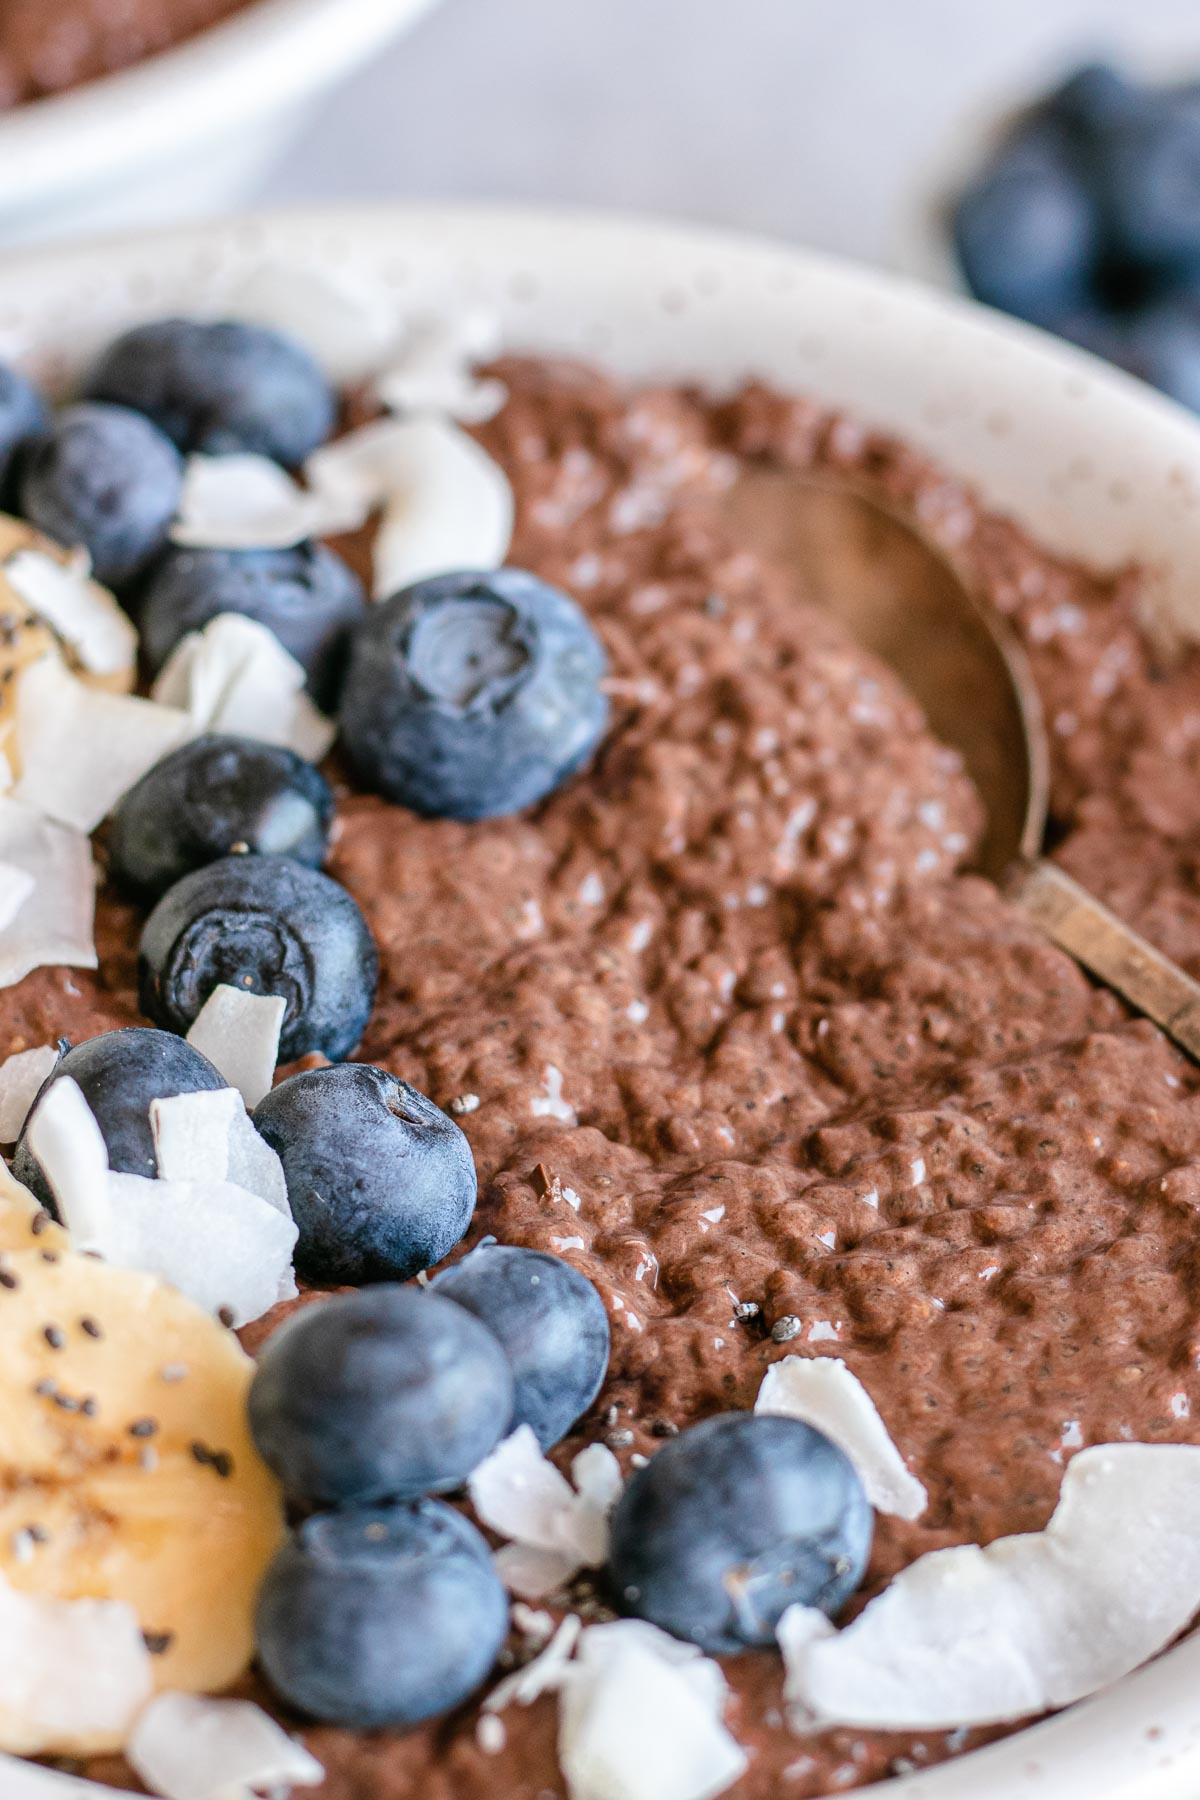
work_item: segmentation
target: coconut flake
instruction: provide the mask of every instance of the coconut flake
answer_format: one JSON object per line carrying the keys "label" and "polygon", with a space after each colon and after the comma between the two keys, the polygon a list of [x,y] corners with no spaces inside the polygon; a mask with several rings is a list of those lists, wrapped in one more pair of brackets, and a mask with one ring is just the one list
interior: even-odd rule
{"label": "coconut flake", "polygon": [[114,1172],[109,1177],[111,1217],[104,1239],[91,1245],[110,1262],[156,1274],[212,1313],[226,1312],[235,1327],[252,1322],[283,1298],[295,1297],[292,1257],[298,1233],[293,1221],[257,1195],[229,1181],[172,1181]]}
{"label": "coconut flake", "polygon": [[866,1389],[840,1358],[788,1356],[769,1367],[761,1383],[754,1412],[792,1417],[818,1429],[841,1449],[857,1469],[870,1504],[878,1511],[912,1521],[924,1513],[929,1499],[922,1483],[911,1474]]}
{"label": "coconut flake", "polygon": [[250,1702],[177,1692],[160,1693],[142,1712],[127,1745],[127,1758],[144,1785],[163,1800],[251,1800],[259,1792],[286,1792],[296,1786],[315,1787],[325,1779],[323,1766],[259,1707]]}
{"label": "coconut flake", "polygon": [[248,1109],[253,1110],[270,1089],[278,1062],[279,1043],[286,1009],[285,998],[250,993],[223,983],[209,995],[188,1032],[186,1040],[216,1067],[229,1083],[240,1091]]}
{"label": "coconut flake", "polygon": [[422,578],[450,571],[493,569],[503,563],[511,540],[514,512],[513,491],[503,471],[471,437],[443,418],[376,421],[317,451],[305,466],[310,485],[335,505],[384,509],[374,546],[374,593],[384,597]]}
{"label": "coconut flake", "polygon": [[583,1630],[582,1622],[577,1614],[568,1614],[539,1653],[527,1663],[502,1679],[483,1701],[483,1709],[488,1712],[499,1712],[510,1704],[529,1705],[546,1693],[557,1691],[562,1684],[563,1677]]}
{"label": "coconut flake", "polygon": [[559,1758],[571,1800],[710,1800],[726,1791],[747,1770],[747,1755],[725,1727],[722,1716],[727,1689],[719,1667],[696,1649],[639,1620],[592,1626],[583,1633],[574,1659],[560,1683]]}
{"label": "coconut flake", "polygon": [[105,677],[130,672],[136,660],[138,636],[132,621],[109,592],[90,579],[87,554],[80,559],[60,560],[36,549],[15,550],[3,563],[3,573],[11,587],[31,610],[66,644],[79,664],[91,673]]}
{"label": "coconut flake", "polygon": [[1200,1447],[1196,1446],[1120,1443],[1083,1449],[1068,1466],[1056,1510],[1044,1531],[1001,1538],[985,1548],[969,1545],[928,1553],[909,1566],[844,1632],[810,1642],[789,1653],[787,1691],[823,1723],[892,1729],[938,1729],[993,1724],[1067,1705],[1117,1681],[1164,1648],[1200,1609]]}
{"label": "coconut flake", "polygon": [[382,287],[352,280],[343,270],[317,272],[295,265],[261,262],[226,298],[223,309],[229,317],[259,323],[291,335],[315,356],[332,382],[340,387],[363,379],[393,352],[400,329],[395,303]]}
{"label": "coconut flake", "polygon": [[71,1237],[74,1248],[104,1253],[112,1228],[109,1163],[106,1142],[79,1085],[67,1075],[52,1084],[30,1114],[27,1129],[28,1150],[39,1163],[56,1200],[62,1220]]}
{"label": "coconut flake", "polygon": [[19,1591],[0,1576],[0,1720],[7,1745],[25,1754],[35,1754],[45,1750],[65,1750],[94,1736],[110,1736],[122,1741],[151,1690],[151,1663],[134,1609],[125,1602],[93,1599],[67,1600]]}
{"label": "coconut flake", "polygon": [[13,1054],[0,1063],[0,1143],[16,1143],[33,1102],[44,1082],[57,1065],[60,1053],[55,1046],[41,1046]]}
{"label": "coconut flake", "polygon": [[36,888],[36,878],[27,870],[12,863],[0,861],[0,934],[13,923]]}
{"label": "coconut flake", "polygon": [[158,1176],[162,1179],[193,1182],[228,1181],[260,1197],[290,1219],[285,1175],[279,1157],[254,1128],[247,1115],[241,1094],[234,1087],[221,1090],[194,1092],[154,1100],[150,1107],[150,1121],[155,1144]]}
{"label": "coconut flake", "polygon": [[225,613],[214,618],[199,632],[187,633],[176,646],[152,687],[152,698],[163,707],[180,708],[187,715],[193,733],[214,732],[241,735],[289,748],[312,762],[326,755],[336,735],[336,726],[318,711],[305,690],[305,671],[265,625],[242,615]]}
{"label": "coconut flake", "polygon": [[478,1516],[486,1525],[512,1541],[496,1553],[496,1568],[508,1589],[530,1599],[541,1599],[560,1588],[582,1568],[600,1567],[608,1555],[608,1515],[619,1493],[619,1467],[615,1483],[606,1462],[581,1452],[575,1463],[583,1462],[579,1493],[543,1454],[532,1428],[524,1424],[499,1444],[469,1477],[468,1490]]}
{"label": "coconut flake", "polygon": [[300,486],[276,463],[263,455],[248,452],[214,456],[193,453],[186,462],[178,513],[168,532],[172,542],[185,547],[236,550],[289,548],[316,537],[357,529],[366,521],[367,510],[348,499],[340,505],[333,494],[321,494]]}
{"label": "coconut flake", "polygon": [[376,378],[373,391],[381,403],[392,412],[443,414],[466,424],[486,422],[500,411],[509,396],[503,381],[476,375],[473,365],[493,358],[501,348],[501,325],[496,315],[478,309],[412,322],[393,364]]}
{"label": "coconut flake", "polygon": [[7,797],[0,797],[0,856],[6,864],[23,870],[34,884],[28,897],[0,932],[0,987],[15,985],[36,967],[61,965],[95,969],[98,961],[94,940],[95,872],[90,844],[86,835],[41,817],[35,810]]}
{"label": "coconut flake", "polygon": [[71,674],[57,655],[48,655],[27,666],[18,676],[16,704],[16,752],[20,771],[12,797],[54,820],[82,832],[93,831],[121,797],[157,762],[190,735],[187,715],[171,706],[91,687]]}

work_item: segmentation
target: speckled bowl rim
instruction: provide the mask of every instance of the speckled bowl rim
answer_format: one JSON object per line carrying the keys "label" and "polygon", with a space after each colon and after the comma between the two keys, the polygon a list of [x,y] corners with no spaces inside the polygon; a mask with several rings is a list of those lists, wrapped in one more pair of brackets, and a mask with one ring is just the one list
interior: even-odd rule
{"label": "speckled bowl rim", "polygon": [[[1097,566],[1146,565],[1156,614],[1200,637],[1200,422],[1147,388],[1073,348],[955,296],[782,244],[649,220],[562,211],[390,205],[330,208],[254,217],[9,255],[0,265],[0,347],[58,386],[118,328],[166,310],[219,311],[225,294],[264,260],[360,277],[393,293],[399,306],[423,313],[480,304],[496,312],[512,349],[583,355],[629,376],[692,380],[721,390],[752,374],[853,411],[863,422],[898,432],[1058,550]],[[1039,1725],[924,1773],[889,1780],[866,1791],[893,1800],[1195,1800],[1200,1791],[1200,1638],[1197,1634],[1112,1689]]]}

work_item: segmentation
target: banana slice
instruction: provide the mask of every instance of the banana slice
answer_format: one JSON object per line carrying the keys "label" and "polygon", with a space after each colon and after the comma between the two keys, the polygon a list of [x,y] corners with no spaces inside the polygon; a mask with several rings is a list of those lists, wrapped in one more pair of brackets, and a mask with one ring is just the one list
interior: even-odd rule
{"label": "banana slice", "polygon": [[18,673],[28,665],[49,653],[59,654],[84,682],[114,692],[129,692],[133,687],[136,669],[136,635],[121,607],[109,591],[90,579],[85,585],[91,609],[107,618],[113,631],[127,643],[127,654],[112,671],[98,675],[82,665],[70,640],[37,612],[36,605],[14,583],[9,567],[23,551],[46,557],[68,572],[76,566],[76,555],[24,522],[0,513],[0,755],[8,759],[14,778],[19,772],[15,765],[13,741]]}
{"label": "banana slice", "polygon": [[[124,1600],[134,1608],[151,1653],[156,1687],[204,1693],[226,1687],[246,1668],[253,1650],[253,1610],[263,1572],[282,1535],[282,1509],[277,1485],[254,1449],[247,1427],[246,1396],[254,1366],[228,1330],[156,1278],[62,1250],[43,1227],[33,1247],[0,1254],[0,1570],[15,1588],[59,1597]],[[0,1204],[0,1239],[31,1233],[18,1200]],[[119,1747],[109,1742],[71,1740],[38,1746],[44,1752],[83,1754]],[[0,1716],[0,1750],[21,1750],[19,1723]]]}

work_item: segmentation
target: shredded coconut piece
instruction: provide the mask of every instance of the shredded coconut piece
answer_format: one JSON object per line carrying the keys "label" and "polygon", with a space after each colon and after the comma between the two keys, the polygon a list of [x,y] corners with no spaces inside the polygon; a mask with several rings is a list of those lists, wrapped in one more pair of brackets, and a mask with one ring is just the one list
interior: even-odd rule
{"label": "shredded coconut piece", "polygon": [[164,1800],[252,1800],[257,1793],[286,1791],[296,1786],[314,1787],[324,1782],[324,1768],[312,1755],[257,1706],[249,1702],[178,1692],[163,1692],[141,1713],[127,1745],[128,1760],[146,1787]]}
{"label": "shredded coconut piece", "polygon": [[83,833],[41,817],[37,812],[8,797],[0,797],[0,857],[32,878],[33,891],[0,932],[0,988],[16,984],[35,968],[59,964],[94,969],[99,964],[94,940],[95,871],[89,840]]}
{"label": "shredded coconut piece", "polygon": [[582,1568],[602,1566],[608,1555],[608,1517],[620,1491],[620,1470],[610,1451],[599,1445],[579,1453],[572,1467],[579,1492],[542,1453],[533,1429],[524,1424],[499,1444],[470,1476],[467,1488],[481,1522],[512,1541],[496,1553],[496,1568],[511,1591],[538,1600],[554,1592]]}
{"label": "shredded coconut piece", "polygon": [[305,469],[312,488],[335,504],[383,511],[374,547],[374,591],[377,597],[389,595],[424,577],[464,569],[488,570],[503,564],[511,539],[514,511],[513,492],[503,471],[471,437],[443,418],[420,417],[374,422],[315,452]]}
{"label": "shredded coconut piece", "polygon": [[828,1637],[785,1645],[788,1699],[803,1705],[822,1723],[889,1729],[945,1729],[998,1723],[1065,1706],[1119,1680],[1168,1645],[1200,1608],[1200,1450],[1198,1446],[1122,1443],[1081,1450],[1067,1468],[1057,1508],[1044,1531],[930,1552],[907,1567],[845,1630]]}
{"label": "shredded coconut piece", "polygon": [[563,1096],[563,1074],[554,1064],[546,1064],[544,1073],[545,1095],[534,1095],[530,1102],[530,1110],[533,1115],[554,1117],[572,1125],[577,1123],[577,1112]]}
{"label": "shredded coconut piece", "polygon": [[99,676],[114,676],[132,671],[136,659],[138,638],[135,625],[109,592],[90,579],[86,552],[80,560],[62,561],[36,549],[21,549],[8,556],[2,567],[8,583],[34,614],[47,624],[69,649],[81,667]]}
{"label": "shredded coconut piece", "polygon": [[507,389],[498,379],[477,377],[472,365],[496,356],[501,346],[500,322],[491,312],[471,311],[412,322],[392,366],[377,378],[373,390],[382,404],[394,412],[444,414],[463,423],[481,423],[496,415],[507,399]]}
{"label": "shredded coconut piece", "polygon": [[0,1575],[0,1716],[6,1744],[25,1755],[50,1750],[65,1753],[99,1735],[123,1739],[151,1690],[151,1663],[134,1609],[125,1602],[93,1599],[67,1600],[13,1589]]}
{"label": "shredded coconut piece", "polygon": [[29,1111],[42,1085],[58,1063],[60,1053],[54,1046],[41,1046],[11,1055],[0,1065],[0,1143],[14,1143],[19,1136]]}
{"label": "shredded coconut piece", "polygon": [[270,1090],[278,1062],[279,1042],[286,1010],[285,998],[253,994],[223,983],[209,995],[188,1032],[187,1041],[213,1064],[224,1078],[241,1093],[247,1109],[253,1110]]}
{"label": "shredded coconut piece", "polygon": [[253,1127],[237,1089],[229,1089],[195,1092],[154,1100],[150,1107],[150,1119],[155,1145],[158,1175],[161,1179],[193,1182],[230,1181],[263,1199],[290,1219],[285,1173],[278,1155]]}
{"label": "shredded coconut piece", "polygon": [[19,775],[12,791],[14,799],[79,832],[91,832],[151,766],[182,743],[189,734],[188,716],[173,706],[91,687],[70,673],[57,655],[46,655],[22,670],[17,680],[16,747]]}
{"label": "shredded coconut piece", "polygon": [[289,748],[309,761],[318,761],[330,750],[337,727],[318,711],[305,690],[306,672],[266,626],[247,617],[229,613],[216,616],[199,632],[187,633],[178,643],[153,684],[152,695],[162,706],[182,709],[190,721],[190,731],[238,734]]}
{"label": "shredded coconut piece", "polygon": [[582,1621],[577,1614],[568,1614],[541,1651],[532,1660],[501,1680],[485,1699],[482,1705],[486,1711],[499,1712],[510,1704],[528,1705],[545,1693],[557,1691],[583,1630]]}
{"label": "shredded coconut piece", "polygon": [[78,1250],[100,1250],[111,1231],[108,1152],[102,1133],[77,1082],[65,1075],[51,1086],[29,1116],[27,1138],[29,1150],[41,1166],[56,1201],[63,1222]]}
{"label": "shredded coconut piece", "polygon": [[262,455],[247,452],[213,456],[192,454],[186,464],[178,514],[168,532],[173,543],[186,547],[237,550],[289,548],[310,539],[359,528],[368,515],[363,505],[300,487],[277,463]]}
{"label": "shredded coconut piece", "polygon": [[760,1387],[754,1411],[793,1417],[820,1430],[845,1453],[860,1475],[868,1500],[878,1511],[909,1520],[919,1517],[927,1507],[927,1493],[921,1482],[911,1474],[866,1389],[840,1358],[789,1356],[768,1368]]}
{"label": "shredded coconut piece", "polygon": [[571,1800],[715,1800],[747,1770],[748,1758],[722,1722],[726,1686],[718,1664],[643,1621],[625,1620],[586,1629],[560,1686],[559,1759]]}

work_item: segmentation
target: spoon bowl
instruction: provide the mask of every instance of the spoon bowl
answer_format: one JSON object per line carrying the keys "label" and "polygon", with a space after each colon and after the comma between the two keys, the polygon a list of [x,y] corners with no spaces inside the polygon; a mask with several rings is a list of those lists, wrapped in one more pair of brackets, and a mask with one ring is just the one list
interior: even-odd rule
{"label": "spoon bowl", "polygon": [[881,501],[836,478],[820,479],[764,464],[750,464],[733,484],[724,504],[724,520],[734,537],[791,574],[800,599],[837,617],[857,643],[891,667],[920,704],[936,737],[958,750],[983,802],[986,824],[972,866],[1004,888],[1010,900],[1056,943],[1170,1035],[1195,1060],[1200,1061],[1200,986],[1042,854],[1049,800],[1049,752],[1040,700],[1026,657],[1002,618],[979,598],[947,554]]}

